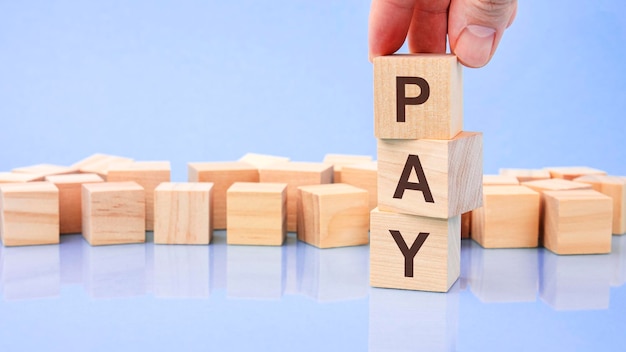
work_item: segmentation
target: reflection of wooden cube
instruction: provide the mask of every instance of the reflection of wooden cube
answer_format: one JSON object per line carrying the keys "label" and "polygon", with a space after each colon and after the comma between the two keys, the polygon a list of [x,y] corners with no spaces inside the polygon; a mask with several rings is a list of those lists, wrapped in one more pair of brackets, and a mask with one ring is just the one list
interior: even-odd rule
{"label": "reflection of wooden cube", "polygon": [[282,245],[286,237],[286,219],[287,185],[283,183],[270,183],[236,182],[227,190],[227,244],[256,245]]}
{"label": "reflection of wooden cube", "polygon": [[370,285],[377,287],[444,292],[448,291],[460,275],[460,227],[461,217],[457,216],[447,219],[434,218],[380,211],[375,209],[371,212],[370,253]]}
{"label": "reflection of wooden cube", "polygon": [[376,161],[371,161],[369,162],[344,166],[341,174],[342,183],[350,184],[356,187],[364,189],[368,191],[369,199],[369,203],[370,211],[377,207],[378,203],[377,171],[378,167]]}
{"label": "reflection of wooden cube", "polygon": [[177,183],[163,182],[155,190],[155,213],[154,242],[158,244],[209,244],[212,237],[212,230],[210,218],[210,208],[213,183]]}
{"label": "reflection of wooden cube", "polygon": [[369,214],[368,195],[367,191],[347,184],[328,184],[324,185],[305,186],[299,187],[300,199],[298,206],[298,239],[320,248],[338,247],[368,244]]}
{"label": "reflection of wooden cube", "polygon": [[484,186],[483,191],[483,207],[472,211],[472,238],[485,248],[501,248],[534,247],[538,246],[539,216],[540,194],[530,189],[522,186]]}
{"label": "reflection of wooden cube", "polygon": [[550,167],[546,168],[550,174],[552,178],[557,178],[561,179],[572,180],[578,177],[586,175],[606,175],[605,171],[600,170],[588,167],[580,166],[576,166],[574,167]]}
{"label": "reflection of wooden cube", "polygon": [[145,200],[144,189],[138,184],[134,182],[106,182],[102,183],[82,184],[82,214],[83,236],[90,245],[101,245],[145,242]]}
{"label": "reflection of wooden cube", "polygon": [[170,161],[148,161],[144,162],[123,163],[111,165],[108,170],[107,182],[116,182],[133,181],[142,186],[145,192],[145,231],[152,231],[154,226],[154,189],[161,183],[170,181]]}
{"label": "reflection of wooden cube", "polygon": [[582,254],[609,253],[611,249],[612,209],[612,202],[611,198],[593,190],[573,190],[569,191],[544,191],[545,208],[544,246],[557,254]]}
{"label": "reflection of wooden cube", "polygon": [[82,231],[82,209],[81,202],[82,198],[81,194],[82,190],[81,186],[85,183],[92,183],[105,182],[102,178],[96,174],[69,174],[65,175],[55,175],[46,177],[46,181],[54,183],[57,187],[59,191],[60,234],[79,233]]}
{"label": "reflection of wooden cube", "polygon": [[593,175],[587,175],[575,179],[574,181],[577,182],[590,184],[594,190],[598,191],[612,198],[613,202],[613,221],[612,230],[613,234],[622,234],[626,233],[626,178],[615,176]]}
{"label": "reflection of wooden cube", "polygon": [[59,193],[57,187],[51,183],[45,182],[33,182],[29,183],[9,183],[0,185],[0,236],[4,245],[10,246],[53,244],[59,243]]}
{"label": "reflection of wooden cube", "polygon": [[212,198],[212,219],[214,229],[227,229],[227,219],[226,214],[227,206],[226,201],[228,188],[235,182],[259,182],[259,173],[257,167],[245,162],[239,161],[237,162],[198,162],[188,163],[188,178],[189,182],[210,182],[214,184]]}
{"label": "reflection of wooden cube", "polygon": [[372,157],[365,155],[355,155],[333,154],[326,154],[323,161],[325,163],[332,164],[334,169],[333,183],[348,183],[342,180],[342,168],[349,165],[366,163],[372,161]]}
{"label": "reflection of wooden cube", "polygon": [[512,176],[517,178],[519,182],[523,182],[541,180],[550,179],[551,177],[549,171],[544,169],[517,169],[505,168],[499,170],[499,174],[503,176]]}

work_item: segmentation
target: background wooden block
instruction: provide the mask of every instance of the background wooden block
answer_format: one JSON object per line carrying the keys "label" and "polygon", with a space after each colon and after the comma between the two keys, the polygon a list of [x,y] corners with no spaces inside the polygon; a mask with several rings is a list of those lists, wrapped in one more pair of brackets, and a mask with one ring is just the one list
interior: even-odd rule
{"label": "background wooden block", "polygon": [[471,227],[472,215],[472,211],[468,211],[470,212],[463,213],[461,216],[461,238],[463,239],[470,238],[471,236]]}
{"label": "background wooden block", "polygon": [[17,183],[32,182],[41,179],[39,175],[28,174],[24,173],[4,172],[0,172],[0,183]]}
{"label": "background wooden block", "polygon": [[511,185],[519,185],[519,181],[517,177],[510,175],[483,175],[483,186],[489,186],[506,185],[510,186]]}
{"label": "background wooden block", "polygon": [[246,162],[237,161],[239,162],[198,162],[188,163],[188,178],[189,182],[211,182],[214,184],[212,198],[212,219],[214,229],[227,229],[227,218],[226,214],[227,206],[227,190],[235,182],[259,182],[259,172],[256,167]]}
{"label": "background wooden block", "polygon": [[[376,138],[401,139],[451,139],[461,131],[463,126],[462,68],[455,55],[445,54],[403,54],[377,57],[373,59],[374,69],[374,102],[375,134]],[[420,80],[420,82],[414,81],[401,82],[401,80]]]}
{"label": "background wooden block", "polygon": [[347,184],[364,189],[368,191],[370,211],[378,206],[378,184],[377,180],[378,174],[378,165],[377,161],[369,161],[371,162],[343,166],[341,174],[341,182]]}
{"label": "background wooden block", "polygon": [[55,175],[66,174],[70,174],[78,172],[76,168],[58,165],[48,164],[38,164],[36,165],[28,166],[24,167],[16,168],[11,171],[14,173],[22,173],[31,175],[36,176],[33,181],[43,181],[46,176]]}
{"label": "background wooden block", "polygon": [[118,182],[131,181],[135,182],[144,188],[146,200],[145,205],[145,211],[146,231],[152,231],[154,226],[154,190],[161,182],[170,182],[170,173],[171,167],[169,161],[141,161],[143,162],[121,163],[117,163],[109,166],[107,178],[107,182]]}
{"label": "background wooden block", "polygon": [[512,185],[514,186],[484,186],[483,191],[483,207],[472,211],[472,238],[484,248],[511,248],[538,247],[540,194],[526,187]]}
{"label": "background wooden block", "polygon": [[[410,140],[378,140],[378,200],[380,210],[440,218],[449,218],[482,206],[482,134],[475,132],[462,132],[451,140],[434,140],[430,139]],[[430,200],[426,191],[406,189],[398,195],[399,186],[403,173],[409,171],[408,182],[424,187],[427,182],[431,196]],[[418,179],[418,168],[409,166],[412,156],[418,156],[424,179]]]}
{"label": "background wooden block", "polygon": [[523,182],[539,180],[550,179],[551,177],[549,171],[544,169],[523,169],[507,168],[503,168],[499,170],[499,174],[505,176],[513,176],[517,178],[520,183]]}
{"label": "background wooden block", "polygon": [[278,163],[287,162],[291,159],[287,157],[269,155],[263,154],[251,153],[247,153],[237,161],[245,162],[259,168],[270,165]]}
{"label": "background wooden block", "polygon": [[598,191],[612,198],[613,202],[613,217],[612,230],[613,234],[622,234],[626,233],[626,178],[618,176],[592,175],[587,175],[574,179],[575,182],[590,184],[594,190]]}
{"label": "background wooden block", "polygon": [[334,170],[333,183],[347,183],[342,180],[342,168],[347,165],[358,164],[366,163],[372,161],[372,157],[365,155],[356,155],[334,154],[326,154],[323,161],[325,163],[332,164]]}
{"label": "background wooden block", "polygon": [[236,182],[227,190],[227,244],[254,245],[282,245],[286,237],[287,229],[287,183],[268,183]]}
{"label": "background wooden block", "polygon": [[94,154],[73,164],[72,167],[76,169],[82,173],[93,173],[97,174],[106,180],[107,175],[109,167],[113,165],[128,164],[133,162],[134,160],[130,158],[112,155],[100,154]]}
{"label": "background wooden block", "polygon": [[48,182],[31,182],[29,183],[8,183],[0,185],[0,236],[5,246],[15,246],[53,244],[59,243],[59,195],[57,187]]}
{"label": "background wooden block", "polygon": [[369,240],[368,236],[369,224],[369,200],[367,191],[347,184],[325,184],[299,187],[298,220],[297,232],[299,240],[320,248],[342,247],[367,244]]}
{"label": "background wooden block", "polygon": [[83,236],[91,246],[103,245],[145,242],[145,193],[143,188],[135,182],[105,182],[103,183],[91,183],[82,185],[82,194]]}
{"label": "background wooden block", "polygon": [[299,162],[289,162],[287,163],[275,164],[259,169],[260,182],[268,182],[287,183],[287,230],[291,232],[295,232],[297,227],[297,205],[299,201],[297,189],[300,186],[331,183],[333,176],[333,166],[325,163]]}
{"label": "background wooden block", "polygon": [[572,167],[550,167],[544,168],[549,171],[551,177],[569,180],[572,180],[578,177],[586,175],[606,175],[605,171],[583,166],[576,166]]}
{"label": "background wooden block", "polygon": [[[440,219],[381,211],[374,209],[371,213],[370,254],[370,285],[378,287],[443,292],[447,292],[460,275],[460,227],[461,217],[457,216],[447,219]],[[414,257],[406,263],[405,256],[393,236],[391,231],[399,232],[407,249],[415,249],[420,238],[424,238],[424,234],[428,234]]]}
{"label": "background wooden block", "polygon": [[611,198],[593,190],[572,190],[568,191],[544,191],[545,207],[544,246],[556,254],[586,254],[609,253],[611,249],[612,209],[612,202]]}
{"label": "background wooden block", "polygon": [[63,175],[46,176],[46,181],[55,184],[59,192],[60,234],[79,233],[82,231],[82,209],[81,202],[82,184],[87,183],[105,182],[102,178],[96,174],[69,174]]}
{"label": "background wooden block", "polygon": [[158,244],[210,244],[212,237],[212,228],[210,218],[211,199],[213,183],[177,183],[163,182],[154,190],[155,204],[154,213],[155,217],[154,228],[154,242]]}

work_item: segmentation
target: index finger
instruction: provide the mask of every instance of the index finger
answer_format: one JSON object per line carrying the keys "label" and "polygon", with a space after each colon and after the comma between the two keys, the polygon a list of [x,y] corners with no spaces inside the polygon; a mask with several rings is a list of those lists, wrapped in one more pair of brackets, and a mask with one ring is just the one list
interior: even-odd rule
{"label": "index finger", "polygon": [[402,47],[410,27],[416,0],[373,0],[370,11],[369,24],[369,56],[370,60],[374,57],[393,53]]}

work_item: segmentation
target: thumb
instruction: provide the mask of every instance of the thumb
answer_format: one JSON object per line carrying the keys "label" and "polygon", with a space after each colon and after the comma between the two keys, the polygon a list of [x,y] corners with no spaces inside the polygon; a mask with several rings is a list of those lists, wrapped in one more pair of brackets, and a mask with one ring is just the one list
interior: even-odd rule
{"label": "thumb", "polygon": [[517,8],[517,0],[451,0],[449,12],[448,33],[451,50],[465,66],[477,68],[486,65],[492,57],[505,30],[512,22],[515,16]]}

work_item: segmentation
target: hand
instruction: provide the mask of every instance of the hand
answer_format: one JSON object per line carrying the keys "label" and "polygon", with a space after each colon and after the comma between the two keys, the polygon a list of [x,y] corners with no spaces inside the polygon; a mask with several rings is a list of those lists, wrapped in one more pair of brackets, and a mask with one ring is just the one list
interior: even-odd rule
{"label": "hand", "polygon": [[400,48],[408,36],[409,52],[432,53],[446,53],[446,35],[448,36],[451,50],[465,66],[478,68],[486,65],[492,57],[505,30],[514,20],[517,8],[517,0],[372,0],[369,22],[369,60],[376,56],[392,54]]}

